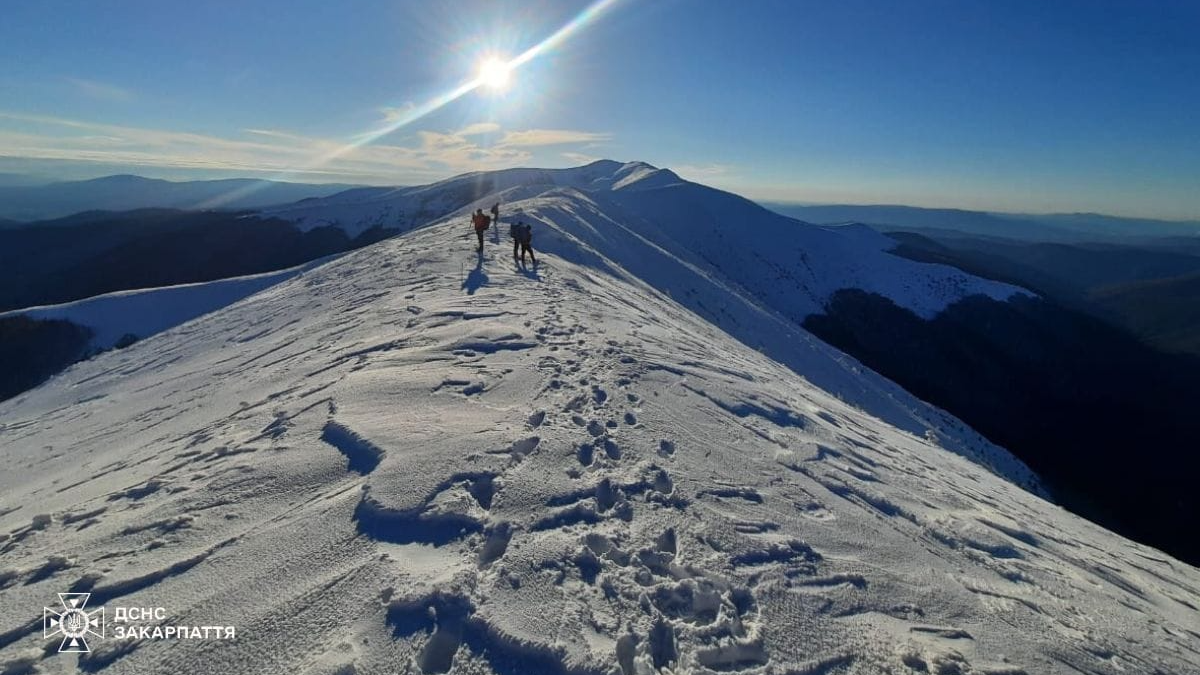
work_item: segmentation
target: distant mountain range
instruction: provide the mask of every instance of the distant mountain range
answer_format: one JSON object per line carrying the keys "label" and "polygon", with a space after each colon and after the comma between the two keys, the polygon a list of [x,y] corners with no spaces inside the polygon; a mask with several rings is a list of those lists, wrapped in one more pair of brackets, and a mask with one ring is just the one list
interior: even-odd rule
{"label": "distant mountain range", "polygon": [[59,182],[44,185],[30,186],[0,184],[0,227],[12,226],[2,220],[33,221],[60,218],[81,212],[94,210],[121,211],[144,208],[211,209],[217,208],[236,209],[254,208],[297,201],[305,198],[329,196],[356,186],[344,184],[304,184],[255,179],[231,179],[176,182],[130,175],[115,175],[90,180]]}
{"label": "distant mountain range", "polygon": [[1200,356],[1200,246],[1137,246],[1131,245],[1035,243],[958,235],[935,238],[907,232],[894,232],[889,235],[901,243],[893,252],[911,259],[952,265],[969,273],[1030,288],[1065,305],[1095,315],[1137,335],[1148,344],[1167,352],[1185,352]]}
{"label": "distant mountain range", "polygon": [[863,223],[884,232],[904,230],[945,237],[960,234],[1046,242],[1067,242],[1120,240],[1125,242],[1151,238],[1174,237],[1200,240],[1200,221],[1171,221],[1137,218],[1127,218],[1088,213],[1034,215],[995,213],[955,209],[945,209],[890,205],[801,205],[781,203],[763,203],[769,208],[779,213],[817,224]]}
{"label": "distant mountain range", "polygon": [[[283,216],[301,200],[339,195],[339,199],[322,205],[327,209],[341,207],[346,203],[364,204],[372,200],[395,201],[398,189],[412,198],[405,200],[409,213],[385,214],[384,218],[420,220],[422,207],[436,213],[440,207],[420,202],[428,196],[424,188],[371,188],[350,184],[309,184],[246,178],[212,180],[174,181],[121,174],[86,180],[31,184],[30,178],[16,174],[0,174],[0,230],[35,221],[58,219],[88,211],[126,211],[150,208],[190,210],[279,208]],[[958,235],[985,236],[1043,242],[1114,241],[1144,243],[1147,239],[1176,238],[1186,245],[1200,245],[1200,221],[1173,221],[1119,217],[1090,213],[1028,215],[894,205],[803,205],[764,201],[766,207],[778,213],[816,224],[862,223],[883,232],[900,231],[918,232],[941,238]],[[305,230],[323,221],[316,212],[312,222],[300,225]],[[382,225],[393,228],[401,223],[389,221]]]}

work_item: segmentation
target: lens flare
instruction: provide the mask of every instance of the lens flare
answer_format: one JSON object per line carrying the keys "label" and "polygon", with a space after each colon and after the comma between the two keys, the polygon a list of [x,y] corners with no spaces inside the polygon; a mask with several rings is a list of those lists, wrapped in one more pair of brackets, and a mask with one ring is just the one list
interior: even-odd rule
{"label": "lens flare", "polygon": [[511,80],[512,68],[508,62],[493,56],[485,59],[480,65],[478,78],[483,86],[494,91],[502,91],[507,88]]}
{"label": "lens flare", "polygon": [[[453,89],[427,101],[379,128],[360,135],[352,142],[318,159],[314,166],[320,166],[346,153],[370,143],[386,135],[409,125],[485,84],[483,77],[478,76],[461,84]],[[513,71],[546,51],[559,45],[567,38],[598,17],[622,0],[597,0],[553,33],[515,58],[503,64],[502,70],[509,74]]]}
{"label": "lens flare", "polygon": [[[481,87],[499,91],[510,83],[513,71],[543,53],[558,46],[566,39],[622,0],[597,0],[553,33],[515,58],[505,61],[496,57],[491,57],[482,63],[475,77],[408,110],[406,114],[402,114],[377,128],[355,136],[353,140],[318,157],[308,164],[276,176],[274,180],[284,180],[295,175],[313,171],[344,155],[411,124],[448,104]],[[221,199],[227,202],[257,191],[266,183],[233,191]]]}

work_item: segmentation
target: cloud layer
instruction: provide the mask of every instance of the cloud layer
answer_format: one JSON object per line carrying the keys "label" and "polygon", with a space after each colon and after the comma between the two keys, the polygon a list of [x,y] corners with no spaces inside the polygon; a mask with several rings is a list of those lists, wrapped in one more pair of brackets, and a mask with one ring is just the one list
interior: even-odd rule
{"label": "cloud layer", "polygon": [[611,140],[611,134],[567,129],[505,129],[493,122],[478,122],[453,131],[420,130],[393,143],[384,140],[354,148],[352,141],[313,137],[279,129],[247,128],[232,137],[115,125],[53,117],[0,111],[0,155],[37,160],[59,160],[170,169],[223,171],[305,178],[322,177],[353,182],[410,183],[441,178],[451,173],[494,169],[528,164],[540,150],[552,147],[568,158],[579,149]]}

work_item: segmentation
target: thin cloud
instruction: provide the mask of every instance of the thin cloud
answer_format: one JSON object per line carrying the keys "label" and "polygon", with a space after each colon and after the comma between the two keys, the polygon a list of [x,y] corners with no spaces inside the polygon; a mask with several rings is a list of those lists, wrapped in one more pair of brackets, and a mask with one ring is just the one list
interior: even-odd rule
{"label": "thin cloud", "polygon": [[713,163],[711,164],[685,164],[677,165],[670,167],[678,174],[686,178],[704,179],[723,176],[727,176],[735,170],[731,165],[723,164]]}
{"label": "thin cloud", "polygon": [[112,84],[86,79],[69,77],[65,80],[78,91],[93,99],[112,101],[130,101],[135,97],[130,90]]}
{"label": "thin cloud", "polygon": [[575,152],[562,152],[561,156],[579,165],[586,165],[598,161],[602,158],[583,153]]}
{"label": "thin cloud", "polygon": [[424,152],[431,153],[445,152],[473,146],[466,138],[458,134],[427,131],[418,131],[417,136],[421,143],[420,147]]}
{"label": "thin cloud", "polygon": [[501,128],[499,124],[492,122],[479,122],[467,126],[455,133],[460,136],[482,135],[496,132]]}
{"label": "thin cloud", "polygon": [[368,182],[391,181],[409,183],[472,171],[496,169],[528,164],[534,157],[531,148],[554,140],[554,144],[592,140],[609,135],[557,131],[548,136],[545,130],[509,131],[506,136],[518,139],[518,143],[481,144],[475,141],[479,135],[500,130],[494,123],[476,123],[455,132],[420,131],[406,144],[373,143],[354,148],[344,139],[318,138],[272,128],[244,128],[240,137],[225,137],[186,132],[120,126],[47,116],[0,111],[0,155],[36,159],[147,166],[158,168],[201,169],[288,175],[312,174],[343,177]]}
{"label": "thin cloud", "polygon": [[530,130],[506,132],[498,145],[517,147],[527,147],[604,142],[611,140],[613,135],[606,133],[559,129],[530,129]]}
{"label": "thin cloud", "polygon": [[404,117],[416,108],[415,102],[409,101],[398,107],[392,106],[386,106],[379,109],[382,115],[384,124],[389,124],[393,123]]}
{"label": "thin cloud", "polygon": [[246,128],[241,130],[245,133],[270,138],[293,141],[304,141],[309,140],[302,136],[280,130],[268,129]]}

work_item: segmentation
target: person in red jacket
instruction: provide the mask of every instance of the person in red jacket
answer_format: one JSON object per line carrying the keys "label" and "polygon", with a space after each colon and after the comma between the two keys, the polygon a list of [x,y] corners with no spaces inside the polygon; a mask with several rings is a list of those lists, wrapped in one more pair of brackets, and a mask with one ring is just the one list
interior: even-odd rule
{"label": "person in red jacket", "polygon": [[484,233],[488,228],[490,224],[490,220],[488,216],[483,213],[482,209],[478,209],[472,216],[472,220],[478,240],[478,251],[482,253],[484,242]]}

